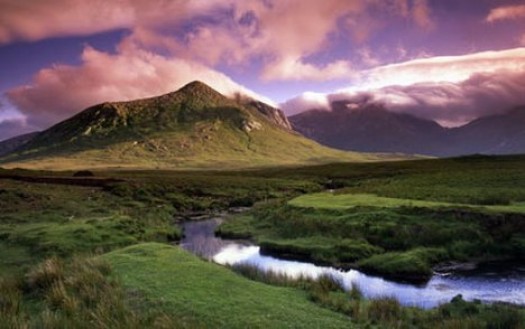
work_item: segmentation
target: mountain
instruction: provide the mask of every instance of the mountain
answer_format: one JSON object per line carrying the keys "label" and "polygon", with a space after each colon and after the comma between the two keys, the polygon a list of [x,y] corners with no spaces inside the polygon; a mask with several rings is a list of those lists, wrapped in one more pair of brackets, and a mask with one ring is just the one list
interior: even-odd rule
{"label": "mountain", "polygon": [[453,149],[452,154],[471,154],[475,153],[484,154],[510,154],[525,153],[525,106],[521,106],[512,109],[502,114],[483,117],[475,120],[464,126],[450,130],[455,142]]}
{"label": "mountain", "polygon": [[332,103],[332,111],[312,110],[300,113],[289,118],[293,128],[307,137],[327,146],[345,150],[364,152],[400,152],[408,154],[416,154],[436,156],[456,156],[472,154],[504,154],[525,153],[525,107],[519,107],[500,115],[483,117],[461,127],[449,129],[429,120],[421,119],[409,114],[397,113],[386,110],[383,106],[376,104],[370,104],[359,106],[341,101]]}
{"label": "mountain", "polygon": [[0,142],[0,157],[4,155],[6,155],[12,152],[26,144],[31,140],[37,135],[40,133],[38,132],[33,132],[14,137]]}
{"label": "mountain", "polygon": [[301,113],[290,117],[293,128],[307,137],[317,141],[321,144],[340,149],[364,152],[399,152],[411,154],[441,155],[442,150],[447,146],[447,130],[434,122],[422,119],[406,114],[396,113],[388,111],[378,104],[371,104],[357,108],[353,108],[347,102],[333,102],[331,111],[321,110],[313,110]]}
{"label": "mountain", "polygon": [[381,155],[370,155],[338,151],[324,147],[292,131],[290,124],[281,111],[261,102],[242,98],[230,99],[201,82],[195,81],[172,93],[146,99],[124,102],[103,103],[89,108],[39,134],[16,151],[0,160],[1,166],[54,169],[123,167],[121,168],[211,168],[244,167],[312,163],[333,161],[366,160],[380,159]]}

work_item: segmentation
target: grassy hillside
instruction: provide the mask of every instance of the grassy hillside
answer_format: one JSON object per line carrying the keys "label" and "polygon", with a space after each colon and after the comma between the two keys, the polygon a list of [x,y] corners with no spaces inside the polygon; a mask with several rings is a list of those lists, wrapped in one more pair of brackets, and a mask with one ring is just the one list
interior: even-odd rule
{"label": "grassy hillside", "polygon": [[38,135],[17,152],[0,159],[2,166],[9,168],[21,167],[35,169],[113,168],[235,168],[351,161],[368,161],[396,157],[390,156],[338,151],[324,147],[293,132],[282,112],[262,103],[250,100],[230,99],[199,82],[193,82],[176,92],[153,98],[128,102],[100,104],[90,108],[54,126]]}

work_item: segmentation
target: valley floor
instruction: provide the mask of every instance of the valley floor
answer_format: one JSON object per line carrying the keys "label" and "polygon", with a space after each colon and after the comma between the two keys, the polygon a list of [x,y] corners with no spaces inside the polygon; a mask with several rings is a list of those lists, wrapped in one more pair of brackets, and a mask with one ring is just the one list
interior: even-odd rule
{"label": "valley floor", "polygon": [[456,298],[450,303],[428,311],[403,307],[390,298],[371,301],[362,298],[357,290],[345,293],[329,280],[317,282],[291,282],[286,278],[269,278],[249,270],[240,273],[202,260],[172,245],[182,236],[175,222],[197,212],[203,214],[235,207],[253,207],[252,211],[230,218],[219,230],[219,234],[253,239],[270,252],[297,255],[330,264],[347,264],[387,276],[424,277],[432,267],[442,261],[514,258],[522,259],[525,254],[525,223],[523,212],[525,197],[525,157],[471,157],[458,159],[335,165],[242,171],[96,171],[94,178],[73,178],[74,172],[49,172],[18,170],[0,170],[0,327],[17,328],[145,328],[246,327],[403,328],[521,328],[525,322],[523,307],[504,305],[485,305]]}

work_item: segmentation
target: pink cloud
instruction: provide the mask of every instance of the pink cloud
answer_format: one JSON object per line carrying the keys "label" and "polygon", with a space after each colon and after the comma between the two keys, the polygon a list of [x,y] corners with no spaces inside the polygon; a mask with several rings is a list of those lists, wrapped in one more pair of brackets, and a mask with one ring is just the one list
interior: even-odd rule
{"label": "pink cloud", "polygon": [[132,28],[140,26],[164,26],[178,23],[182,20],[211,11],[219,6],[229,5],[223,1],[216,0],[198,1],[175,0],[171,1],[157,0],[118,0],[114,1],[98,0],[57,0],[35,1],[0,0],[0,43],[7,43],[17,40],[37,40],[59,36],[86,35],[122,28]]}
{"label": "pink cloud", "polygon": [[347,79],[347,80],[356,74],[348,61],[344,61],[342,60],[333,62],[321,67],[302,62],[300,59],[290,58],[284,58],[279,61],[267,67],[263,73],[262,78],[265,80],[299,80],[324,81],[338,79]]}
{"label": "pink cloud", "polygon": [[520,18],[525,17],[525,5],[516,5],[512,6],[505,6],[499,7],[492,9],[486,18],[486,22],[493,22],[503,20],[516,19]]}
{"label": "pink cloud", "polygon": [[414,0],[412,11],[412,16],[417,25],[421,27],[427,29],[432,29],[435,25],[431,17],[431,11],[427,0]]}
{"label": "pink cloud", "polygon": [[[323,80],[338,79],[352,75],[351,64],[342,57],[321,64],[309,61],[309,57],[330,46],[332,33],[350,33],[362,42],[376,30],[384,27],[387,20],[376,17],[378,12],[389,16],[393,15],[404,17],[425,28],[433,25],[427,0],[344,0],[325,0],[321,1],[289,0],[284,1],[268,0],[205,0],[121,0],[111,1],[57,0],[39,1],[0,0],[0,44],[21,40],[36,40],[60,36],[85,35],[123,28],[131,31],[128,41],[151,50],[161,48],[170,52],[173,56],[202,62],[212,66],[222,63],[233,65],[243,65],[256,58],[262,63],[261,77],[266,80]],[[211,20],[193,20],[197,17],[211,17]],[[180,28],[187,22],[191,28]]]}
{"label": "pink cloud", "polygon": [[388,110],[412,114],[416,116],[437,121],[444,125],[455,126],[463,124],[482,116],[499,113],[517,105],[525,105],[525,47],[497,52],[485,52],[462,56],[450,57],[438,57],[411,61],[393,65],[388,65],[368,71],[359,88],[348,88],[327,95],[316,94],[314,98],[309,95],[301,95],[280,105],[288,115],[312,109],[330,109],[329,104],[334,101],[345,100],[356,105],[368,103],[383,103]]}
{"label": "pink cloud", "polygon": [[269,102],[270,101],[239,85],[223,74],[198,63],[176,58],[169,58],[136,48],[128,44],[120,48],[119,53],[115,54],[108,54],[86,46],[82,55],[82,65],[78,66],[57,65],[40,71],[36,74],[31,84],[10,90],[7,94],[8,98],[28,119],[29,123],[43,128],[62,120],[91,105],[107,101],[123,101],[153,96],[174,91],[193,80],[201,80],[226,95],[231,96],[237,92]]}

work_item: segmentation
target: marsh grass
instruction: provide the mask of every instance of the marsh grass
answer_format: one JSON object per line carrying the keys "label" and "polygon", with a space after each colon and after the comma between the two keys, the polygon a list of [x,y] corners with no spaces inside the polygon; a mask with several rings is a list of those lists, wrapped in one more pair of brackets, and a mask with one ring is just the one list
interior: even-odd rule
{"label": "marsh grass", "polygon": [[523,236],[525,236],[524,216],[520,214],[492,214],[466,210],[419,208],[406,208],[359,207],[348,209],[327,209],[296,207],[288,205],[262,205],[247,213],[232,217],[217,229],[216,233],[224,237],[248,237],[257,242],[263,253],[291,259],[305,260],[319,264],[326,264],[337,267],[359,267],[365,271],[403,281],[426,281],[432,273],[432,267],[441,262],[452,260],[460,261],[505,258],[519,258],[525,253]]}
{"label": "marsh grass", "polygon": [[350,317],[353,323],[361,327],[370,327],[400,329],[432,329],[436,328],[465,329],[522,329],[525,319],[525,310],[517,306],[501,304],[484,305],[478,301],[468,302],[459,295],[452,299],[451,302],[430,310],[402,306],[396,299],[387,296],[368,300],[364,298],[360,288],[354,284],[346,292],[341,281],[332,275],[328,274],[322,274],[316,279],[300,277],[295,278],[273,272],[266,272],[251,265],[239,265],[232,267],[236,272],[252,280],[280,286],[293,287],[306,290],[309,300],[321,306]]}
{"label": "marsh grass", "polygon": [[1,278],[0,283],[0,318],[5,319],[0,327],[13,328],[139,328],[150,327],[175,328],[179,327],[176,320],[165,313],[144,307],[148,302],[142,301],[142,307],[136,308],[128,302],[127,293],[116,278],[112,276],[112,272],[109,263],[97,257],[75,257],[67,261],[53,257],[43,261],[28,272],[23,280]]}

